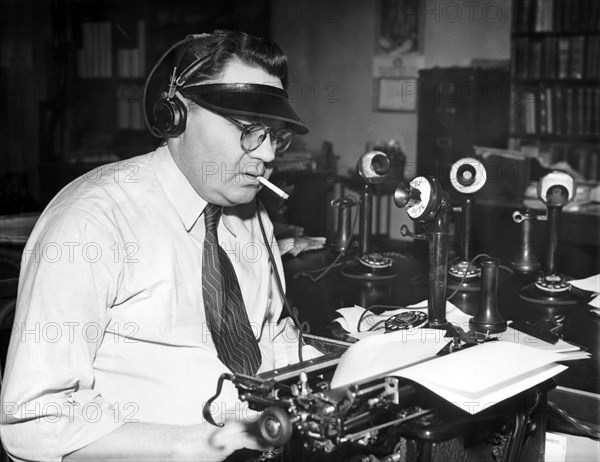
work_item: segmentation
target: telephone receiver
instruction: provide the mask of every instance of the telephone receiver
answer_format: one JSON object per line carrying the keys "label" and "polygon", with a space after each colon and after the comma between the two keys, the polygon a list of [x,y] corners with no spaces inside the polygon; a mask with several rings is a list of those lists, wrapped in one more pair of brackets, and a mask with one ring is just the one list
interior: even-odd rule
{"label": "telephone receiver", "polygon": [[450,170],[450,182],[452,186],[461,196],[461,206],[453,208],[454,212],[461,212],[460,233],[460,254],[458,259],[450,264],[448,268],[448,286],[449,290],[468,291],[480,290],[480,284],[481,268],[475,264],[469,264],[472,257],[472,220],[475,201],[473,194],[480,190],[485,184],[487,179],[487,171],[481,161],[470,157],[466,157],[455,161]]}

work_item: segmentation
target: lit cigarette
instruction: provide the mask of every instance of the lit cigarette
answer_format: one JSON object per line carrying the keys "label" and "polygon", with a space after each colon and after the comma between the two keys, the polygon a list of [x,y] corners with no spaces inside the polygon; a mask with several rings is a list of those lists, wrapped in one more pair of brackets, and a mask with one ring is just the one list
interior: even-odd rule
{"label": "lit cigarette", "polygon": [[260,183],[268,188],[282,198],[286,200],[289,198],[289,195],[282,190],[278,187],[263,177],[259,176],[257,178]]}

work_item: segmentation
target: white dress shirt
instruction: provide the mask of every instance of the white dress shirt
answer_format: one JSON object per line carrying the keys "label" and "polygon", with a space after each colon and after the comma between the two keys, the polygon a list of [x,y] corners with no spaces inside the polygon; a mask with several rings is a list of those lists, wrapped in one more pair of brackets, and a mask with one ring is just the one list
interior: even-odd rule
{"label": "white dress shirt", "polygon": [[[133,421],[187,425],[203,422],[202,405],[215,393],[218,376],[228,370],[219,360],[207,325],[202,296],[202,246],[205,229],[202,213],[206,204],[177,167],[165,145],[155,152],[101,167],[73,181],[57,195],[42,214],[25,247],[19,283],[18,301],[2,390],[1,439],[12,456],[27,460],[56,460],[106,435],[124,422]],[[259,372],[297,361],[297,334],[288,322],[279,322],[282,301],[253,204],[225,209],[218,229],[219,241],[230,257],[239,280],[250,323],[261,348],[263,362]],[[235,389],[229,384],[212,408],[216,416],[240,407]],[[282,281],[282,266],[271,223],[264,209],[260,212]]]}

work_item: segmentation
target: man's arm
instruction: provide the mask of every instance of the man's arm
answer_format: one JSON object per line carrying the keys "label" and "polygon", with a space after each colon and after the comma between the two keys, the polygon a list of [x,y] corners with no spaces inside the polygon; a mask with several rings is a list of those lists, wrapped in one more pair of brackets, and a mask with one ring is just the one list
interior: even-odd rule
{"label": "man's arm", "polygon": [[[110,252],[110,247],[117,239],[108,226],[86,211],[73,208],[66,211],[58,207],[48,210],[41,216],[24,249],[15,317],[7,359],[3,385],[0,429],[2,441],[11,457],[27,460],[60,460],[64,454],[80,448],[108,434],[124,423],[117,403],[109,403],[100,390],[95,390],[93,362],[104,331],[110,320],[110,303],[116,297],[119,269]],[[90,254],[83,252],[84,248],[98,251]]]}
{"label": "man's arm", "polygon": [[93,443],[64,457],[62,461],[88,461],[92,460],[115,461],[199,461],[212,462],[221,461],[236,450],[244,448],[260,450],[267,449],[258,442],[255,422],[229,421],[221,428],[206,423],[188,426],[142,423],[126,423],[107,435]]}

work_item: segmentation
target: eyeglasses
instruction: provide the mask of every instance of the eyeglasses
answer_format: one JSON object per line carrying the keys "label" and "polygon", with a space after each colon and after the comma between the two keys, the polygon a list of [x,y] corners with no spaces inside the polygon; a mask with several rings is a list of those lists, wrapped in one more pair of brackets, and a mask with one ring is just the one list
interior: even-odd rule
{"label": "eyeglasses", "polygon": [[288,128],[273,129],[259,123],[245,124],[235,119],[223,114],[218,114],[238,127],[242,132],[240,139],[240,145],[245,152],[250,152],[255,150],[260,147],[268,135],[273,149],[275,153],[283,153],[290,145],[294,134],[292,130]]}

